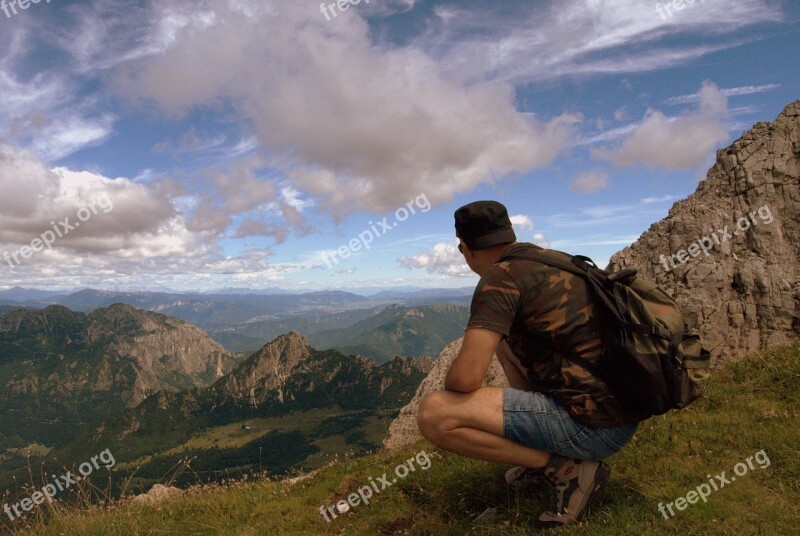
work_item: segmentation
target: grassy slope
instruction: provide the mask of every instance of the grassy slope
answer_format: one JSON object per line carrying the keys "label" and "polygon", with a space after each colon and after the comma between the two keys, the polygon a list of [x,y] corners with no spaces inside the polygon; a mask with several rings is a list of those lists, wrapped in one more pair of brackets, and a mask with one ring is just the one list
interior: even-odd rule
{"label": "grassy slope", "polygon": [[[716,371],[705,398],[688,409],[643,422],[632,444],[607,461],[613,468],[612,481],[596,505],[589,523],[557,534],[624,535],[636,534],[737,535],[794,535],[800,522],[800,438],[800,343],[792,347],[777,349]],[[58,535],[215,534],[258,535],[361,534],[405,534],[460,535],[467,533],[522,535],[531,533],[530,525],[549,501],[543,489],[516,494],[506,490],[500,479],[501,465],[469,460],[444,453],[423,442],[415,448],[395,455],[378,455],[344,461],[327,467],[307,481],[295,484],[276,482],[241,483],[230,487],[204,490],[156,507],[121,504],[110,510],[83,511],[72,509],[58,512],[50,525],[24,534]],[[433,464],[426,472],[418,470],[380,494],[368,505],[361,505],[328,525],[319,514],[319,505],[330,504],[386,472],[391,474],[396,465],[422,449],[429,453]],[[710,496],[708,502],[693,505],[666,521],[657,510],[658,503],[671,501],[706,481],[706,474],[732,473],[732,467],[764,448],[772,464],[763,470],[758,467]],[[468,520],[490,506],[499,508],[499,517],[491,528],[476,528]]]}

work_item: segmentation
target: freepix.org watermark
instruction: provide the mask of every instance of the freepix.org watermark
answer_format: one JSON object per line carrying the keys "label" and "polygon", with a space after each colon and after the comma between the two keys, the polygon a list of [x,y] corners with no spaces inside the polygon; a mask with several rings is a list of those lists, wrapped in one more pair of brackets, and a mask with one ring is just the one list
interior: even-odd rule
{"label": "freepix.org watermark", "polygon": [[421,213],[426,213],[431,210],[431,205],[426,195],[422,194],[410,201],[403,207],[398,208],[394,214],[395,222],[389,223],[389,217],[385,217],[377,223],[369,222],[370,228],[358,234],[358,237],[350,240],[347,244],[343,245],[333,252],[324,252],[324,258],[326,263],[330,269],[339,262],[338,256],[342,258],[348,258],[352,253],[357,252],[363,249],[369,250],[373,241],[377,238],[382,236],[398,226],[398,224],[405,221],[412,215],[417,214],[416,209],[419,209]]}
{"label": "freepix.org watermark", "polygon": [[[360,4],[362,0],[337,0],[337,1],[329,4],[323,3],[321,4],[320,11],[325,17],[327,21],[330,21],[338,16],[337,9],[342,12],[347,11],[352,6]],[[364,0],[364,4],[369,4],[371,0]]]}
{"label": "freepix.org watermark", "polygon": [[90,220],[92,216],[98,214],[98,204],[105,214],[114,209],[110,199],[105,195],[93,199],[87,207],[83,207],[78,210],[76,216],[78,221],[70,222],[70,216],[61,221],[51,221],[52,228],[45,231],[38,237],[32,240],[30,245],[23,246],[19,249],[11,253],[4,251],[2,255],[4,260],[12,269],[21,264],[23,260],[31,258],[34,253],[43,251],[45,248],[52,251],[52,246],[58,239],[62,238],[80,226],[81,223]]}
{"label": "freepix.org watermark", "polygon": [[[0,8],[5,14],[7,18],[11,18],[13,16],[18,14],[17,7],[21,10],[26,10],[33,4],[38,4],[41,0],[0,0]],[[52,0],[44,0],[49,4]]]}
{"label": "freepix.org watermark", "polygon": [[758,452],[750,456],[743,462],[737,463],[733,468],[733,472],[736,475],[726,476],[727,470],[713,477],[710,474],[706,476],[708,483],[702,483],[692,490],[670,502],[665,506],[662,501],[658,506],[658,509],[665,519],[669,519],[677,514],[673,511],[673,505],[677,510],[682,511],[701,500],[705,503],[713,491],[718,491],[726,486],[731,484],[735,481],[737,477],[743,477],[751,470],[755,469],[754,461],[758,464],[759,468],[763,470],[770,466],[770,460],[765,450],[763,449]]}
{"label": "freepix.org watermark", "polygon": [[660,260],[664,267],[665,271],[669,272],[679,264],[684,264],[692,258],[698,257],[701,252],[706,256],[716,247],[742,233],[747,231],[752,227],[759,225],[759,221],[755,217],[757,214],[762,223],[767,224],[773,223],[774,219],[768,204],[758,209],[739,219],[736,223],[736,229],[730,232],[728,226],[724,226],[720,229],[709,228],[712,232],[711,236],[705,236],[693,243],[687,248],[667,257],[662,254]]}
{"label": "freepix.org watermark", "polygon": [[53,483],[49,483],[42,487],[40,491],[34,492],[31,496],[11,505],[7,503],[2,507],[4,511],[12,521],[33,510],[35,506],[42,505],[46,500],[51,504],[57,493],[65,491],[93,473],[95,469],[100,469],[101,465],[108,469],[112,469],[115,465],[115,459],[110,450],[106,449],[99,454],[92,457],[89,462],[82,463],[78,468],[80,475],[74,475],[69,471],[64,475],[58,476],[52,475]]}
{"label": "freepix.org watermark", "polygon": [[412,472],[416,471],[415,461],[421,470],[425,471],[431,467],[432,463],[427,453],[423,450],[396,467],[394,473],[397,477],[390,480],[386,473],[376,479],[369,478],[370,483],[360,487],[357,491],[350,494],[346,500],[341,500],[334,505],[329,506],[321,505],[319,511],[321,516],[329,523],[334,519],[360,504],[368,505],[374,494],[378,494],[397,483],[398,479],[402,479]]}
{"label": "freepix.org watermark", "polygon": [[668,20],[668,17],[674,16],[671,10],[682,11],[688,5],[694,4],[697,1],[697,3],[703,3],[706,1],[704,0],[672,0],[663,4],[659,3],[656,4],[656,10],[662,19],[663,20]]}

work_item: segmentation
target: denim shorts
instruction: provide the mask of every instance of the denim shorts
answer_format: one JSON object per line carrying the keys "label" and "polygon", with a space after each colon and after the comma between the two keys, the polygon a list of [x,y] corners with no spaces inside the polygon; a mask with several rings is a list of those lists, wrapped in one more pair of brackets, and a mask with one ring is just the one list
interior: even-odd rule
{"label": "denim shorts", "polygon": [[619,427],[595,429],[581,424],[572,419],[565,408],[543,393],[506,388],[503,393],[504,436],[508,439],[532,448],[571,458],[599,461],[613,455],[628,443],[637,428],[638,424],[632,424]]}

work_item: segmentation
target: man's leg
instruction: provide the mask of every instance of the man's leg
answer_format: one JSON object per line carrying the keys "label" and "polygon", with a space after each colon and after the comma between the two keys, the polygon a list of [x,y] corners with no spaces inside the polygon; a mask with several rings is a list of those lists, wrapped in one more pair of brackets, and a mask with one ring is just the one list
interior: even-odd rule
{"label": "man's leg", "polygon": [[417,416],[418,425],[424,437],[441,448],[469,457],[514,464],[539,470],[553,488],[554,509],[543,513],[538,519],[538,527],[549,528],[579,523],[587,515],[592,500],[608,481],[610,470],[603,464],[597,461],[583,461],[564,457],[528,447],[504,437],[503,390],[498,388],[482,388],[472,393],[459,393],[440,391],[431,393],[422,400]]}
{"label": "man's leg", "polygon": [[532,468],[542,468],[550,461],[551,453],[527,447],[504,437],[503,392],[501,388],[482,388],[470,393],[458,393],[446,391],[439,391],[428,394],[422,401],[418,410],[417,419],[420,430],[425,438],[444,449],[468,457],[517,465]]}
{"label": "man's leg", "polygon": [[[530,391],[535,390],[526,377],[527,371],[516,356],[511,350],[506,339],[502,339],[496,350],[496,355],[506,374],[510,387],[521,390]],[[518,465],[503,472],[503,478],[508,485],[515,490],[520,491],[526,488],[543,484],[546,480],[542,471],[538,468],[534,469],[524,465]]]}

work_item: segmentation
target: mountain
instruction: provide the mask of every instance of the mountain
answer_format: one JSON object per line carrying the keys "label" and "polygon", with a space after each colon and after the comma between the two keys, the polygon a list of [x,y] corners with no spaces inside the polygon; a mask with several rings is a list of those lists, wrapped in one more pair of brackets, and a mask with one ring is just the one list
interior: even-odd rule
{"label": "mountain", "polygon": [[314,346],[322,349],[335,348],[345,353],[360,354],[371,358],[379,362],[385,362],[396,356],[436,356],[450,341],[461,336],[469,317],[469,308],[452,305],[432,305],[412,308],[394,305],[387,308],[377,315],[346,328],[315,333],[308,338]]}
{"label": "mountain", "polygon": [[40,290],[21,287],[17,286],[9,289],[0,290],[0,301],[22,302],[30,300],[40,300],[45,299],[62,294],[61,292]]}
{"label": "mountain", "polygon": [[[228,470],[247,471],[262,465],[274,472],[281,472],[321,454],[332,455],[349,446],[354,452],[378,447],[388,422],[409,399],[432,366],[431,361],[399,358],[382,365],[362,356],[348,356],[334,350],[316,351],[297,333],[291,332],[272,341],[209,387],[177,392],[163,391],[153,395],[134,408],[129,408],[104,417],[70,443],[58,449],[48,457],[48,461],[63,463],[80,460],[88,451],[110,448],[118,462],[136,470],[137,478],[156,480],[186,456],[202,458],[202,467],[194,465],[195,475],[183,475],[181,483],[218,476]],[[220,438],[228,442],[224,448],[217,448]],[[244,438],[230,442],[237,435]],[[331,436],[340,438],[331,443]]]}
{"label": "mountain", "polygon": [[368,296],[372,299],[391,299],[395,300],[400,299],[404,300],[425,299],[435,299],[437,300],[451,298],[471,298],[474,292],[474,286],[469,287],[464,287],[453,289],[434,288],[430,289],[417,288],[406,290],[395,289],[382,291]]}
{"label": "mountain", "polygon": [[73,310],[88,311],[98,307],[104,307],[114,303],[126,303],[139,308],[180,318],[188,322],[199,325],[220,324],[233,324],[263,319],[274,319],[304,315],[310,311],[318,313],[320,309],[339,310],[357,308],[356,304],[374,305],[361,296],[345,292],[312,292],[301,294],[280,294],[270,295],[248,294],[182,294],[150,292],[122,292],[89,289],[66,295],[49,298],[48,302],[63,305]]}
{"label": "mountain", "polygon": [[88,314],[71,311],[63,306],[50,306],[42,310],[20,309],[0,315],[0,446],[2,450],[38,443],[50,446],[72,438],[90,421],[116,410],[137,405],[156,391],[173,391],[211,384],[238,364],[235,356],[212,340],[200,329],[181,320],[137,309],[129,305],[117,304]]}
{"label": "mountain", "polygon": [[612,256],[610,266],[613,270],[633,266],[643,275],[668,289],[680,304],[715,360],[736,360],[763,348],[796,340],[800,335],[800,100],[786,107],[773,123],[759,122],[730,146],[717,152],[717,160],[694,194],[674,205],[666,218],[656,223],[633,244]]}
{"label": "mountain", "polygon": [[25,309],[26,307],[22,305],[6,304],[2,304],[4,305],[0,305],[0,315],[16,310],[21,309]]}
{"label": "mountain", "polygon": [[125,303],[138,308],[175,317],[203,328],[211,337],[230,351],[248,353],[256,351],[267,341],[291,330],[310,336],[318,332],[348,327],[377,314],[389,305],[396,304],[411,307],[439,304],[469,305],[472,291],[468,289],[393,290],[380,292],[368,298],[358,294],[333,290],[301,293],[282,292],[278,289],[248,292],[244,289],[226,289],[213,293],[193,293],[121,291],[86,289],[67,294],[16,288],[0,292],[0,314],[18,307],[41,308],[51,305],[62,305],[74,311],[87,312],[117,303]]}
{"label": "mountain", "polygon": [[211,325],[206,328],[212,338],[232,351],[252,353],[262,347],[265,341],[271,340],[280,335],[291,331],[295,331],[305,336],[310,336],[321,331],[347,327],[378,314],[385,306],[377,306],[363,309],[359,309],[297,317],[283,318],[272,320],[261,320],[229,325]]}

